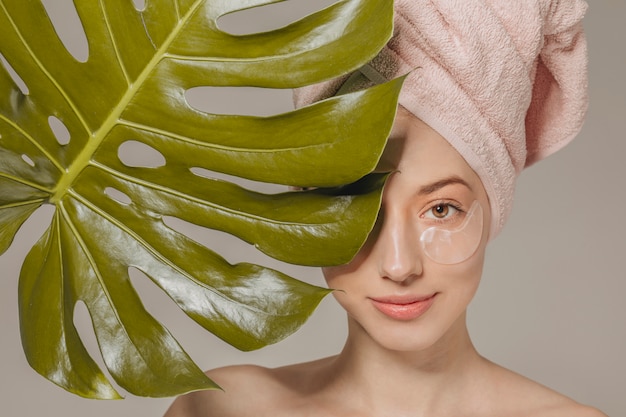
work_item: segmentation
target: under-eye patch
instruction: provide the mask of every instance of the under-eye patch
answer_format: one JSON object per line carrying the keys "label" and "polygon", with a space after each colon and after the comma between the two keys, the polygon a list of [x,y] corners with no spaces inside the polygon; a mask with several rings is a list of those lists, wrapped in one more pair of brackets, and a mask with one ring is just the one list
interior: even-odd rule
{"label": "under-eye patch", "polygon": [[462,224],[456,227],[448,227],[444,224],[430,227],[421,232],[420,241],[423,253],[435,262],[442,264],[456,264],[465,261],[475,253],[482,239],[483,231],[483,211],[479,201],[474,201],[463,220]]}

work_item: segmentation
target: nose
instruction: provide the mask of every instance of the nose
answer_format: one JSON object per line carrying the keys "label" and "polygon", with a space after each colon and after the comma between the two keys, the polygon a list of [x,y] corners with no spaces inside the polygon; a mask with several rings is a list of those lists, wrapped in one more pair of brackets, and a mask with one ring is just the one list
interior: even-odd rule
{"label": "nose", "polygon": [[382,223],[375,245],[375,250],[378,261],[379,273],[381,277],[395,281],[407,283],[412,280],[422,275],[422,264],[420,256],[419,239],[414,228],[403,219],[400,213],[388,213],[381,219]]}

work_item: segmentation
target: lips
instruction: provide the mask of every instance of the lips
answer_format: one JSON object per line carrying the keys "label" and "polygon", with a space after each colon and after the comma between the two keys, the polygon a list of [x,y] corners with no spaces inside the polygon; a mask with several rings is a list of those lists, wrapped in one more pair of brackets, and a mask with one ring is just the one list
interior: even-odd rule
{"label": "lips", "polygon": [[406,321],[416,319],[425,313],[432,305],[436,297],[437,293],[435,293],[427,296],[413,297],[396,297],[370,298],[373,305],[379,311],[392,319]]}

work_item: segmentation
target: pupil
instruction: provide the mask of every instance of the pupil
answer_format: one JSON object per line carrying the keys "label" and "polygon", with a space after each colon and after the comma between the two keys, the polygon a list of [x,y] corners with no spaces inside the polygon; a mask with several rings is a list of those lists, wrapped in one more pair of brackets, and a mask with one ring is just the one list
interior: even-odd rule
{"label": "pupil", "polygon": [[435,213],[436,217],[443,217],[447,214],[448,210],[448,207],[445,205],[437,205],[435,208]]}

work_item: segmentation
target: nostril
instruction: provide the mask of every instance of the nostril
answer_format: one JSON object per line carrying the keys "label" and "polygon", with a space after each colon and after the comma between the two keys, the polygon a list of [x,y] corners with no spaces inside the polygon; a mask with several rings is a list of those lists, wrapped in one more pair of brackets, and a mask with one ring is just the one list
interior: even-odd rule
{"label": "nostril", "polygon": [[413,277],[419,276],[412,271],[405,271],[407,272],[399,271],[388,271],[385,273],[381,274],[382,278],[397,282],[404,282],[408,280]]}
{"label": "nostril", "polygon": [[[422,265],[418,255],[413,252],[404,254],[394,253],[387,253],[392,256],[382,257],[379,268],[381,277],[398,282],[406,281],[408,278],[420,276],[422,272]],[[410,248],[402,248],[406,250]]]}

